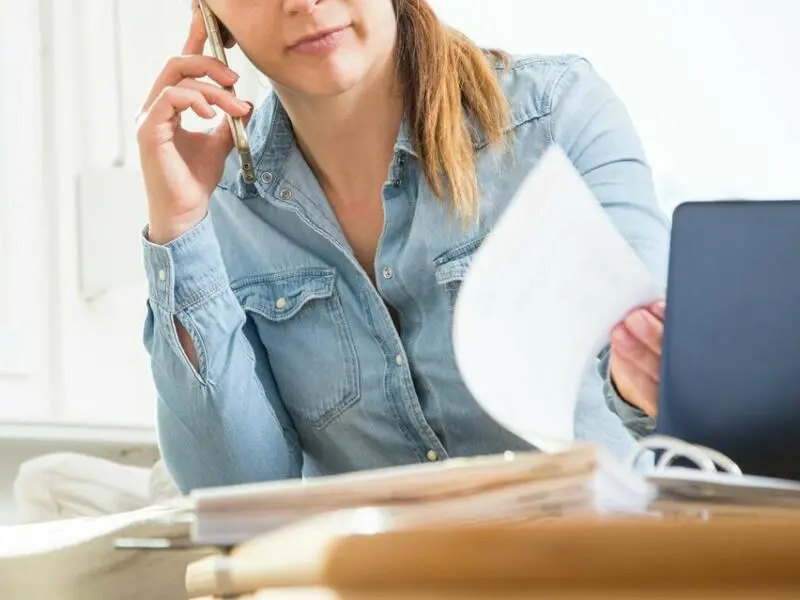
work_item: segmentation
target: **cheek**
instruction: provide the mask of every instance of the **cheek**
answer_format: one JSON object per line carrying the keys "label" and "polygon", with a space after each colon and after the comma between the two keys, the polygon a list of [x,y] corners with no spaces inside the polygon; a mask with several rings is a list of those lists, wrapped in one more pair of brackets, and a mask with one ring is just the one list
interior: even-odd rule
{"label": "cheek", "polygon": [[240,49],[250,62],[260,71],[267,74],[279,67],[284,60],[284,46],[279,42],[280,38],[277,33],[262,27],[253,27],[244,34],[237,40]]}

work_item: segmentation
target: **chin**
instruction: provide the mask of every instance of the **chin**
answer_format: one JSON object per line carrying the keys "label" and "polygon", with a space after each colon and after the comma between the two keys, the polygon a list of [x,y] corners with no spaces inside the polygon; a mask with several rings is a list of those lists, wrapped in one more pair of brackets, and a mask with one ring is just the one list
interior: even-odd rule
{"label": "chin", "polygon": [[307,69],[293,73],[291,77],[287,78],[286,85],[298,94],[313,97],[334,97],[345,93],[359,85],[366,78],[366,70],[358,68],[355,64],[341,64],[330,63],[319,65],[312,69]]}

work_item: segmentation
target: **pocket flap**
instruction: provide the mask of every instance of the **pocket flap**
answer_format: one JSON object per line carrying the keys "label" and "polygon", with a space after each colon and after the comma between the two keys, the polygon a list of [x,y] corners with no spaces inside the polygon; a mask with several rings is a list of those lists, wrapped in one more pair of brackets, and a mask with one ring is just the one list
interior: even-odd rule
{"label": "pocket flap", "polygon": [[470,254],[440,265],[435,269],[435,276],[437,283],[441,285],[455,281],[462,281],[465,277],[474,259],[475,254]]}
{"label": "pocket flap", "polygon": [[249,278],[234,285],[233,290],[245,310],[254,312],[272,321],[278,322],[292,318],[311,300],[329,298],[334,294],[336,274],[334,269],[323,269],[313,268]]}
{"label": "pocket flap", "polygon": [[434,260],[435,276],[437,283],[441,285],[455,281],[462,281],[474,260],[477,251],[486,237],[486,233],[477,237],[459,245],[447,251],[439,256]]}

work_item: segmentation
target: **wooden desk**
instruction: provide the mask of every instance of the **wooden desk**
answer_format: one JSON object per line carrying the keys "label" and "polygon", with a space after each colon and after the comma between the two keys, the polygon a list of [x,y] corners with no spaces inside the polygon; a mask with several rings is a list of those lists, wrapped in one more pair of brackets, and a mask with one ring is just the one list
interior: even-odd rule
{"label": "wooden desk", "polygon": [[311,600],[392,600],[403,598],[430,600],[509,598],[538,598],[560,600],[579,598],[706,598],[800,598],[800,519],[730,518],[708,521],[648,519],[562,521],[558,520],[515,526],[500,525],[369,532],[340,530],[333,521],[315,520],[244,544],[228,557],[210,557],[192,565],[187,572],[187,586],[197,597],[216,593],[225,598]]}
{"label": "wooden desk", "polygon": [[[670,591],[656,590],[649,588],[630,588],[615,590],[587,590],[569,591],[524,589],[500,591],[495,589],[483,591],[467,590],[438,591],[404,590],[391,591],[379,590],[358,590],[350,591],[318,589],[286,589],[266,590],[238,597],[239,600],[585,600],[589,597],[593,600],[789,600],[798,599],[798,589],[754,588],[746,590],[720,589],[675,589]],[[199,600],[229,600],[221,597],[207,597]]]}

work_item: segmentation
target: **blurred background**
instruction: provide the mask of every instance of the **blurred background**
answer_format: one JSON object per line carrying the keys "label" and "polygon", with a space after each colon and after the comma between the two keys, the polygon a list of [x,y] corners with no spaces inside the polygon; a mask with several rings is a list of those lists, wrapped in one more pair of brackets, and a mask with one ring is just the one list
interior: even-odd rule
{"label": "blurred background", "polygon": [[[189,0],[0,0],[0,377],[0,524],[17,520],[11,485],[22,461],[49,452],[75,452],[147,467],[157,456],[154,428],[154,395],[141,335],[146,298],[138,237],[147,217],[138,170],[134,120],[153,80],[168,57],[180,51],[188,26]],[[669,213],[682,200],[721,198],[800,198],[800,82],[796,61],[800,53],[800,3],[795,0],[560,0],[556,3],[525,0],[430,0],[443,18],[484,45],[522,53],[575,53],[587,56],[627,103],[647,149],[664,209]],[[268,83],[233,49],[228,58],[242,77],[237,92],[257,104],[269,91]]]}

